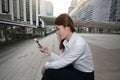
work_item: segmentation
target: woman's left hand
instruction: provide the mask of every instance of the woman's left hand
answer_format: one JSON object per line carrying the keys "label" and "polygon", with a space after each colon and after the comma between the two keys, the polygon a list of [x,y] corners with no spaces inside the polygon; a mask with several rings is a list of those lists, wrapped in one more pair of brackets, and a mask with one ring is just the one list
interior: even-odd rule
{"label": "woman's left hand", "polygon": [[43,76],[46,70],[44,66],[42,68],[41,74],[42,73]]}

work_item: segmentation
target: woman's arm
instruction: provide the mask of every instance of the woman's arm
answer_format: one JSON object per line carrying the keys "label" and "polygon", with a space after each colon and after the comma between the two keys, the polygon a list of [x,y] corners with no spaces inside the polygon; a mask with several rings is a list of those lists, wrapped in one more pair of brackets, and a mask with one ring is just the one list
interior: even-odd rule
{"label": "woman's arm", "polygon": [[56,60],[60,59],[60,56],[57,55],[50,50],[49,50],[47,46],[45,46],[41,45],[40,50],[42,52],[48,54],[51,58],[52,60]]}
{"label": "woman's arm", "polygon": [[60,56],[55,54],[55,53],[52,52],[50,56],[52,60],[55,60],[53,61],[58,60],[60,59]]}
{"label": "woman's arm", "polygon": [[48,68],[57,69],[62,68],[72,63],[79,58],[82,54],[84,50],[85,45],[84,47],[84,45],[79,45],[81,46],[76,46],[76,48],[74,48],[71,52],[66,55],[62,57],[58,60],[50,62],[46,62],[45,67],[47,70]]}

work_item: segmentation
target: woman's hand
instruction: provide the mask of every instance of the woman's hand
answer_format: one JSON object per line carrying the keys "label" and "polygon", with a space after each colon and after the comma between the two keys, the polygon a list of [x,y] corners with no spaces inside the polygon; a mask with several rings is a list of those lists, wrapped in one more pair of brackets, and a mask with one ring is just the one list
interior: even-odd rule
{"label": "woman's hand", "polygon": [[46,70],[44,66],[42,68],[41,74],[42,73],[43,76]]}
{"label": "woman's hand", "polygon": [[41,45],[40,50],[41,52],[46,53],[50,56],[51,55],[51,51],[49,50],[47,46],[45,46]]}

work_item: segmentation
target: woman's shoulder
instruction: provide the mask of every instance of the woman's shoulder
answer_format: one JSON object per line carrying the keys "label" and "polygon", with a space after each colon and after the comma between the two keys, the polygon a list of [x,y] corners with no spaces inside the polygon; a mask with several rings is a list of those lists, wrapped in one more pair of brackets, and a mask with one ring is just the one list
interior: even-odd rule
{"label": "woman's shoulder", "polygon": [[79,33],[75,33],[76,39],[74,40],[81,41],[85,41],[85,40]]}
{"label": "woman's shoulder", "polygon": [[75,33],[75,37],[76,35],[75,39],[76,37],[75,42],[77,45],[85,45],[86,42],[84,38],[82,36],[81,37],[79,33]]}

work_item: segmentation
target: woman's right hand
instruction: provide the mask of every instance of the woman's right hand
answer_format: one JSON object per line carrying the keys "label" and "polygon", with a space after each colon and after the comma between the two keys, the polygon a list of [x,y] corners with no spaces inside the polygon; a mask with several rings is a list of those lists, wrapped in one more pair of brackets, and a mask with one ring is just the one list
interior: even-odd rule
{"label": "woman's right hand", "polygon": [[41,45],[40,50],[40,51],[49,55],[50,56],[51,55],[51,51],[49,50],[47,46]]}
{"label": "woman's right hand", "polygon": [[43,65],[41,72],[43,76],[46,70],[44,66]]}

